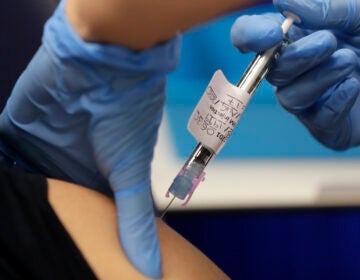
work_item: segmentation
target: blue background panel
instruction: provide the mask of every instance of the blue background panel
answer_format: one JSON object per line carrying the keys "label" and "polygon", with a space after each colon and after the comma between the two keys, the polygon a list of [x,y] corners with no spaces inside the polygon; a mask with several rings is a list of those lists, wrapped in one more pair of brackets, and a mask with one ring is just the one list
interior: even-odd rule
{"label": "blue background panel", "polygon": [[[182,58],[178,69],[170,75],[168,85],[167,115],[171,126],[171,132],[178,156],[182,158],[187,157],[196,143],[186,128],[189,117],[206,88],[212,76],[216,70],[221,69],[230,82],[236,84],[255,54],[241,54],[231,43],[229,34],[231,26],[238,16],[244,13],[236,13],[188,32],[184,35],[181,54]],[[265,81],[255,94],[229,141],[220,154],[218,158],[236,158],[240,159],[257,158],[277,158],[360,158],[360,149],[354,149],[341,153],[330,150],[319,144],[295,118],[289,114],[277,103],[274,93],[274,89]],[[274,10],[270,6],[265,5],[258,8],[246,11],[247,14],[258,13]]]}
{"label": "blue background panel", "polygon": [[360,242],[360,209],[295,209],[293,210],[241,211],[167,213],[166,221],[200,249],[234,280],[360,280],[360,258],[359,254]]}

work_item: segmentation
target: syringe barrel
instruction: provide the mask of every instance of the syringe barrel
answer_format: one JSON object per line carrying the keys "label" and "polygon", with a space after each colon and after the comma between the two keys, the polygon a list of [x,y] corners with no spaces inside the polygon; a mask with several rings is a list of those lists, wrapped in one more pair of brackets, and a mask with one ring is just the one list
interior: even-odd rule
{"label": "syringe barrel", "polygon": [[[205,146],[201,143],[198,144],[176,178],[174,180],[168,191],[181,200],[185,198],[194,186],[193,181],[200,177],[206,167],[215,155],[215,152]],[[257,55],[247,69],[239,82],[237,86],[241,88],[243,92],[252,95],[256,90],[268,72],[272,62],[277,53],[279,47],[277,46],[261,54]]]}
{"label": "syringe barrel", "polygon": [[[282,43],[266,51],[262,54],[258,54],[253,60],[248,67],[240,80],[237,85],[240,88],[251,95],[256,91],[260,84],[267,74],[272,63],[279,55],[279,51],[282,46]],[[281,27],[283,32],[284,40],[283,44],[287,44],[289,43],[285,38],[293,22],[301,23],[301,19],[297,16],[293,14],[288,12],[283,12],[286,18]]]}
{"label": "syringe barrel", "polygon": [[276,46],[266,51],[265,53],[256,55],[237,84],[237,86],[243,90],[251,95],[255,92],[263,80],[266,76],[269,70],[271,64],[276,56],[278,52],[279,46]]}
{"label": "syringe barrel", "polygon": [[[204,170],[214,156],[216,151],[219,151],[219,149],[213,151],[209,148],[205,147],[202,143],[199,143],[173,182],[169,190],[174,196],[183,199],[187,196],[189,197],[184,205],[186,205],[199,182],[203,180],[205,175]],[[276,60],[279,55],[279,51],[282,45],[280,44],[256,56],[250,64],[241,78],[237,85],[247,97],[247,93],[251,97],[266,76],[270,68],[273,61]],[[300,22],[300,19],[295,15],[286,12],[286,18],[281,27],[285,38],[285,36],[293,22]],[[243,109],[244,110],[250,98],[244,98],[246,102]],[[233,125],[235,126],[237,122]]]}
{"label": "syringe barrel", "polygon": [[191,155],[189,159],[189,161],[195,161],[199,163],[199,164],[203,164],[205,166],[208,164],[214,155],[212,152],[200,143],[198,143],[198,144]]}

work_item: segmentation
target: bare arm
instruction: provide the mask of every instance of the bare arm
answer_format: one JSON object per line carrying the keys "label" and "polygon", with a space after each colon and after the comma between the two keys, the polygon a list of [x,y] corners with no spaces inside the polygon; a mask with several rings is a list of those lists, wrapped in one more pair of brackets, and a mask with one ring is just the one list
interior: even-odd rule
{"label": "bare arm", "polygon": [[[49,193],[49,202],[68,232],[99,279],[111,280],[114,279],[146,279],[146,277],[139,273],[129,262],[125,256],[118,239],[117,228],[116,209],[112,200],[92,190],[72,184],[56,180],[48,179]],[[228,278],[220,269],[198,250],[160,220],[157,223],[162,257],[163,269],[163,279],[196,279],[219,280]]]}
{"label": "bare arm", "polygon": [[66,14],[69,20],[77,32],[84,40],[98,42],[115,43],[123,45],[135,50],[145,49],[167,40],[174,36],[177,32],[182,32],[194,26],[229,12],[252,5],[271,1],[269,0],[150,0],[94,0],[90,1],[86,0],[67,0]]}

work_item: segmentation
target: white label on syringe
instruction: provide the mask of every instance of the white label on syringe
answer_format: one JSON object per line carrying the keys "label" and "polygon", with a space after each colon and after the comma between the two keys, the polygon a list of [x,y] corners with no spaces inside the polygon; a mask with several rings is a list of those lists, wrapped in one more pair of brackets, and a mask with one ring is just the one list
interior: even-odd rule
{"label": "white label on syringe", "polygon": [[198,142],[210,149],[215,153],[219,153],[221,149],[227,141],[245,109],[250,99],[250,94],[235,86],[228,82],[222,71],[218,69],[213,76],[205,92],[196,107],[188,122],[188,129]]}

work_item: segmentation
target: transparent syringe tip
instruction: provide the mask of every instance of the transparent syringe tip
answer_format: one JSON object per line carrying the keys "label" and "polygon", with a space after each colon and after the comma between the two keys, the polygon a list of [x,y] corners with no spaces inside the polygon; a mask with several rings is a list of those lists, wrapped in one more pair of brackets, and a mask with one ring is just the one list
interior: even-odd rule
{"label": "transparent syringe tip", "polygon": [[205,173],[202,171],[206,168],[204,164],[200,164],[196,162],[190,162],[189,164],[185,165],[178,175],[176,177],[170,187],[169,192],[178,198],[184,200],[188,195],[188,198],[184,205],[185,206],[193,193],[201,181],[205,180]]}
{"label": "transparent syringe tip", "polygon": [[186,206],[190,199],[193,193],[201,182],[205,180],[205,174],[204,170],[214,155],[215,154],[199,143],[189,158],[173,181],[166,195],[168,197],[170,193],[179,199],[184,200],[186,197],[186,201],[181,206]]}

